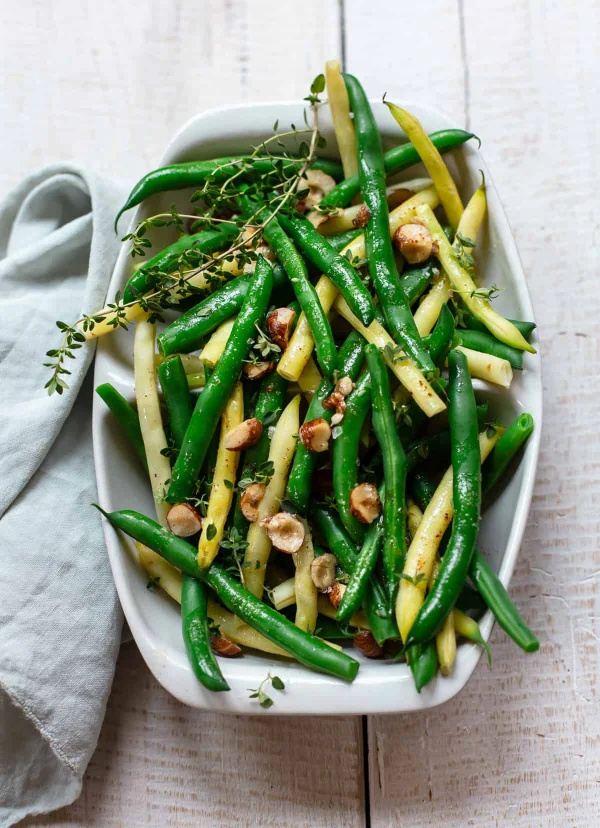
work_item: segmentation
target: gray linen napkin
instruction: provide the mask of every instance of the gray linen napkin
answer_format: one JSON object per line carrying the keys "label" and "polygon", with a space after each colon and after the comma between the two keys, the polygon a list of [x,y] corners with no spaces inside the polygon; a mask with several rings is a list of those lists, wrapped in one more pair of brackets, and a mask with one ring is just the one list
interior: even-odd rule
{"label": "gray linen napkin", "polygon": [[91,442],[91,369],[93,346],[85,345],[70,364],[69,391],[49,398],[44,388],[49,369],[41,367],[46,349],[57,347],[60,335],[54,323],[57,318],[69,323],[102,306],[119,245],[111,225],[124,193],[72,165],[51,165],[26,179],[0,205],[0,827],[73,802],[81,792],[82,778],[97,741],[113,676],[120,639],[122,618],[105,550],[100,517],[89,505],[97,498]]}

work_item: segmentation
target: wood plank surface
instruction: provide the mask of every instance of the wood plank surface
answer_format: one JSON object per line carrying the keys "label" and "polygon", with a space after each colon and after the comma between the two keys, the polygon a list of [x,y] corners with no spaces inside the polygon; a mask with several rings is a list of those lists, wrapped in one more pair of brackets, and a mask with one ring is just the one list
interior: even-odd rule
{"label": "wood plank surface", "polygon": [[[599,40],[600,5],[592,2],[550,5],[538,0],[440,2],[426,3],[431,26],[413,28],[396,53],[402,71],[400,83],[376,52],[363,53],[361,31],[384,12],[385,3],[352,3],[345,49],[350,70],[380,82],[370,92],[404,90],[408,65],[411,79],[429,100],[460,116],[458,121],[482,136],[484,153],[514,229],[534,303],[541,337],[544,373],[545,419],[541,457],[532,510],[510,592],[543,642],[539,653],[525,656],[496,628],[492,637],[493,671],[488,671],[483,659],[465,692],[444,706],[423,716],[372,717],[369,723],[371,825],[590,826],[600,825],[600,716],[598,712],[600,533],[600,442],[595,434],[600,408],[596,380],[600,367],[596,195],[599,183],[597,115],[599,99],[597,62],[592,56]],[[465,85],[462,97],[453,80],[461,68]],[[427,55],[427,68],[419,71],[419,56]],[[388,36],[390,51],[398,30]],[[447,105],[437,95],[446,89]]]}
{"label": "wood plank surface", "polygon": [[87,771],[83,794],[77,802],[46,817],[29,820],[28,825],[45,826],[109,828],[171,828],[195,828],[199,826],[329,826],[363,826],[361,720],[357,717],[343,719],[244,717],[205,713],[182,706],[154,680],[133,643],[123,646],[100,742]]}
{"label": "wood plank surface", "polygon": [[157,161],[172,131],[197,111],[223,103],[301,97],[326,58],[345,54],[347,68],[359,76],[369,92],[431,103],[478,133],[517,238],[537,313],[544,361],[545,419],[541,459],[531,515],[510,592],[542,639],[541,652],[525,657],[497,628],[493,635],[494,666],[490,673],[482,661],[462,696],[429,714],[370,718],[368,727],[369,801],[364,798],[361,719],[246,719],[206,714],[184,708],[155,683],[132,644],[123,648],[101,738],[85,778],[83,796],[72,806],[28,824],[105,827],[259,825],[372,826],[600,826],[600,717],[598,713],[600,442],[596,434],[600,411],[596,377],[600,368],[597,210],[599,138],[596,124],[600,92],[596,51],[600,33],[599,0],[551,4],[536,0],[428,0],[412,8],[382,0],[283,0],[201,0],[197,2],[32,0],[5,7],[0,35],[0,111],[4,128],[0,181],[4,191],[42,163],[71,159],[129,183]]}

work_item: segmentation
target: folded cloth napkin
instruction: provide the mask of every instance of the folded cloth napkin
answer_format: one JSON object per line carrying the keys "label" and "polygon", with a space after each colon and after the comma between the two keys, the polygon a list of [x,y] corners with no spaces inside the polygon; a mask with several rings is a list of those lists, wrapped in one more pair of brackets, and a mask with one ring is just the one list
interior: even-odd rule
{"label": "folded cloth napkin", "polygon": [[54,320],[72,321],[102,306],[119,245],[111,225],[124,193],[73,165],[53,165],[29,177],[0,204],[0,610],[0,826],[9,826],[29,815],[42,813],[73,802],[81,792],[83,774],[96,745],[113,676],[120,639],[122,618],[108,562],[98,513],[89,506],[96,498],[91,436],[91,370],[93,346],[85,345],[70,362],[69,390],[49,397],[44,387],[50,372],[42,366],[46,349],[57,347],[61,337]]}

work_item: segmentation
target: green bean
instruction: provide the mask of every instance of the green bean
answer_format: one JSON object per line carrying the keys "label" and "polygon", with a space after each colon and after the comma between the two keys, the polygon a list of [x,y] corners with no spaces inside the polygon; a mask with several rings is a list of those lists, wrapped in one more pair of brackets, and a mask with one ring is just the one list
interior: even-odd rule
{"label": "green bean", "polygon": [[421,645],[415,645],[410,650],[409,664],[414,678],[416,689],[420,693],[423,688],[435,678],[438,668],[438,660],[436,646],[434,640]]}
{"label": "green bean", "polygon": [[486,462],[482,476],[482,489],[485,494],[495,485],[506,470],[511,461],[530,436],[534,427],[533,417],[527,413],[522,413],[513,422],[500,438],[495,446]]}
{"label": "green bean", "polygon": [[181,254],[195,252],[207,256],[227,246],[229,241],[238,234],[238,227],[233,223],[222,223],[218,230],[207,230],[191,235],[183,235],[174,243],[163,250],[147,262],[142,264],[130,278],[125,287],[123,294],[123,302],[127,303],[135,300],[155,287],[158,279],[158,272],[169,272],[178,270]]}
{"label": "green bean", "polygon": [[361,85],[352,75],[343,74],[352,107],[356,132],[360,184],[363,197],[369,211],[369,219],[364,229],[366,256],[371,277],[387,323],[386,327],[394,340],[405,347],[407,352],[427,375],[434,372],[434,366],[419,334],[406,297],[400,286],[389,230],[389,216],[386,197],[384,161],[380,135],[368,100]]}
{"label": "green bean", "polygon": [[453,495],[454,515],[451,537],[442,560],[439,573],[420,610],[407,638],[406,647],[427,642],[434,637],[451,611],[464,585],[474,553],[479,525],[481,494],[481,465],[476,407],[467,360],[462,352],[452,349],[448,358],[450,376],[449,387],[449,418],[453,475]]}
{"label": "green bean", "polygon": [[[386,175],[391,175],[404,170],[421,162],[417,151],[411,142],[393,148],[386,152],[383,157]],[[361,185],[358,173],[342,181],[325,196],[320,205],[322,207],[346,207],[360,191]],[[429,136],[436,147],[442,154],[456,148],[471,138],[476,137],[471,133],[455,129],[436,131]]]}
{"label": "green bean", "polygon": [[384,534],[383,555],[383,563],[388,594],[391,603],[394,600],[406,553],[406,513],[405,494],[407,467],[405,454],[396,429],[387,370],[380,350],[375,345],[368,345],[365,350],[372,386],[372,426],[383,456],[385,495],[383,506]]}
{"label": "green bean", "polygon": [[291,236],[301,252],[308,261],[326,275],[338,288],[352,311],[366,327],[373,321],[375,311],[370,293],[362,281],[359,273],[344,256],[339,255],[325,238],[321,236],[309,221],[300,217],[294,218],[281,215],[278,220],[286,233]]}
{"label": "green bean", "polygon": [[443,368],[449,351],[452,345],[453,337],[455,333],[455,322],[454,317],[447,305],[444,305],[441,310],[435,326],[431,334],[423,338],[425,344],[429,351],[432,360],[435,366],[439,368]]}
{"label": "green bean", "polygon": [[383,535],[383,519],[381,515],[368,528],[363,545],[358,555],[345,591],[337,611],[337,619],[341,622],[347,622],[363,603],[364,597],[369,580],[374,569],[380,552]]}
{"label": "green bean", "polygon": [[96,392],[101,397],[115,417],[123,432],[130,442],[144,468],[148,470],[147,459],[137,412],[121,394],[109,383],[104,383],[96,388]]}
{"label": "green bean", "polygon": [[211,638],[207,614],[207,588],[204,583],[189,576],[182,576],[181,608],[183,637],[189,659],[195,674],[201,683],[208,689],[214,691],[223,691],[231,689],[224,678],[211,646]]}
{"label": "green bean", "polygon": [[350,511],[350,494],[358,484],[358,463],[360,438],[364,423],[371,406],[371,380],[369,372],[365,372],[358,381],[355,389],[346,399],[346,407],[343,419],[339,427],[339,432],[333,444],[333,486],[336,504],[343,525],[354,543],[359,545],[364,541],[365,527]]}
{"label": "green bean", "polygon": [[175,355],[164,361],[159,365],[157,371],[167,406],[171,431],[176,448],[180,450],[192,413],[193,405],[185,371],[181,358]]}
{"label": "green bean", "polygon": [[[264,238],[273,248],[287,273],[297,299],[308,321],[315,344],[317,360],[324,375],[331,378],[338,366],[335,342],[328,319],[321,305],[315,289],[308,279],[306,265],[293,244],[284,231],[276,218],[272,218],[264,229]],[[259,214],[259,220],[265,221],[269,215],[263,207]]]}
{"label": "green bean", "polygon": [[[380,645],[386,640],[400,637],[393,612],[390,608],[389,603],[385,590],[374,572],[365,590],[363,607],[374,637]],[[311,516],[316,525],[324,536],[327,545],[345,571],[351,575],[357,559],[357,550],[337,519],[324,507],[316,505],[312,507]]]}
{"label": "green bean", "polygon": [[[468,311],[461,309],[461,322],[467,329],[489,333],[488,329],[482,322],[477,319]],[[537,326],[532,322],[510,319],[508,321],[512,323],[526,339],[528,339]]]}
{"label": "green bean", "polygon": [[324,615],[318,615],[316,629],[316,633],[322,638],[326,640],[345,639],[352,639],[360,632],[359,628],[351,626],[347,624],[342,624],[334,619]]}
{"label": "green bean", "polygon": [[[536,651],[539,647],[539,643],[533,632],[528,628],[498,577],[489,566],[480,551],[476,549],[471,564],[469,573],[481,596],[499,624],[514,642],[527,652]],[[411,482],[413,495],[417,501],[421,509],[425,510],[429,501],[435,492],[436,486],[423,472],[414,472]],[[466,610],[466,606],[461,606],[461,598],[464,593],[464,587],[457,604],[461,609]]]}
{"label": "green bean", "polygon": [[328,242],[338,253],[340,252],[363,232],[361,228],[356,228],[338,233],[328,237]]}
{"label": "green bean", "polygon": [[476,551],[470,569],[470,575],[485,602],[499,624],[514,642],[526,652],[536,652],[539,648],[539,642],[535,635],[525,623],[501,582],[480,553]]}
{"label": "green bean", "polygon": [[169,502],[177,503],[190,496],[197,475],[201,468],[223,410],[241,371],[243,361],[248,353],[251,341],[255,334],[255,325],[266,313],[273,282],[271,265],[259,255],[254,279],[243,306],[236,320],[224,351],[215,369],[198,399],[178,457],[173,469],[167,498]]}
{"label": "green bean", "polygon": [[[260,420],[264,425],[261,437],[257,444],[247,449],[240,464],[241,470],[239,477],[240,482],[250,475],[254,475],[261,465],[267,461],[270,447],[269,427],[276,425],[284,408],[288,382],[275,372],[262,378],[259,394],[253,416]],[[238,490],[233,520],[234,527],[243,534],[247,531],[248,523],[241,511],[241,500],[242,492]]]}
{"label": "green bean", "polygon": [[[241,170],[249,174],[253,172],[261,175],[275,171],[277,162],[269,157],[234,156],[215,159],[184,162],[157,169],[147,174],[137,182],[115,220],[115,232],[120,216],[126,211],[136,206],[152,195],[163,192],[199,186],[209,179],[213,183],[222,183]],[[339,162],[318,158],[313,161],[311,167],[322,171],[338,180],[343,179],[343,170]],[[290,172],[305,163],[303,158],[291,158],[282,165],[282,172]]]}
{"label": "green bean", "polygon": [[409,305],[413,305],[424,292],[431,283],[435,275],[439,274],[439,267],[434,260],[428,260],[422,264],[413,266],[404,271],[400,279],[400,286],[404,293]]}
{"label": "green bean", "polygon": [[523,367],[523,352],[498,340],[488,332],[486,333],[479,331],[464,329],[457,329],[454,338],[455,343],[470,349],[492,355],[499,358],[507,360],[514,369],[521,370]]}
{"label": "green bean", "polygon": [[[182,314],[167,327],[157,338],[159,352],[164,356],[176,353],[187,353],[201,347],[203,338],[217,328],[220,324],[238,313],[243,304],[254,276],[250,275],[241,276],[227,283],[202,301]],[[280,264],[273,267],[273,290],[283,287],[287,282],[287,276]]]}
{"label": "green bean", "polygon": [[322,640],[302,630],[289,621],[281,614],[260,601],[215,563],[207,570],[200,570],[197,563],[197,550],[183,539],[176,536],[145,516],[133,511],[119,511],[108,514],[100,510],[112,525],[154,550],[174,566],[194,578],[204,581],[216,594],[225,607],[267,638],[287,651],[307,667],[350,681],[354,680],[359,668],[359,663],[347,655],[332,648]]}
{"label": "green bean", "polygon": [[[291,501],[302,514],[306,514],[310,500],[312,479],[319,457],[317,453],[311,451],[300,442],[297,446],[287,483],[286,498]],[[340,368],[342,376],[349,376],[353,381],[357,377],[363,362],[365,341],[361,335],[353,330],[340,350],[339,356]],[[323,402],[331,393],[334,387],[330,380],[324,377],[320,384],[309,405],[304,421],[306,423],[321,417],[330,423],[333,411],[324,407]]]}
{"label": "green bean", "polygon": [[[182,572],[181,610],[183,639],[192,668],[197,677],[204,686],[213,691],[230,690],[225,680],[212,650],[207,613],[207,590],[205,585]],[[180,450],[192,413],[193,407],[181,358],[177,356],[166,360],[159,366],[158,372],[169,415],[169,420],[175,447]]]}
{"label": "green bean", "polygon": [[[421,463],[428,460],[433,460],[439,463],[446,463],[449,458],[451,446],[450,433],[445,429],[418,439],[410,443],[405,449],[407,458],[408,472],[412,471]],[[478,429],[481,430],[488,420],[488,403],[477,404],[477,417]]]}
{"label": "green bean", "polygon": [[351,573],[355,564],[357,556],[357,549],[333,514],[325,507],[314,503],[311,508],[311,517],[323,535],[327,546],[337,559],[343,570],[347,573]]}

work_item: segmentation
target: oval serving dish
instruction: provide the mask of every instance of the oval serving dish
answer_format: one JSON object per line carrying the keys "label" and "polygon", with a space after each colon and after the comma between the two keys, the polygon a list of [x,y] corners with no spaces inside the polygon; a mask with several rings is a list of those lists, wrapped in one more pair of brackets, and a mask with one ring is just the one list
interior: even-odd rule
{"label": "oval serving dish", "polygon": [[[408,665],[367,661],[356,649],[351,654],[361,661],[361,669],[352,685],[312,672],[296,663],[257,653],[219,662],[231,690],[227,693],[211,693],[200,684],[190,668],[182,639],[180,609],[164,594],[147,589],[147,577],[132,555],[133,546],[105,523],[106,544],[117,589],[130,630],[153,675],[170,693],[184,703],[202,709],[253,715],[262,712],[255,699],[249,699],[249,688],[256,687],[269,671],[280,676],[286,685],[268,714],[314,715],[396,713],[432,708],[452,698],[468,682],[482,653],[475,644],[460,644],[451,676],[436,679],[418,695]],[[486,385],[492,415],[507,423],[524,410],[532,414],[537,425],[514,473],[484,508],[478,545],[506,587],[511,578],[527,520],[538,458],[542,418],[542,392],[540,356],[524,353],[524,372],[516,371],[510,391]],[[480,183],[480,170],[486,175],[488,214],[477,246],[478,268],[485,285],[499,284],[503,289],[494,306],[510,318],[535,319],[520,259],[504,211],[482,156],[472,141],[444,157],[465,201]],[[160,164],[245,153],[269,135],[276,120],[283,126],[303,123],[302,103],[269,103],[216,109],[194,117],[178,131],[165,152]],[[148,482],[101,400],[95,397],[93,415],[94,452],[100,505],[106,510],[135,509],[152,516],[154,510]],[[95,368],[95,385],[110,381],[128,400],[134,400],[133,330],[99,340]],[[382,102],[371,102],[386,149],[404,140]],[[427,132],[457,126],[433,109],[401,103],[420,119]],[[132,225],[175,201],[179,206],[190,194],[185,192],[152,198],[136,212]],[[124,244],[114,270],[108,296],[123,288],[131,272],[131,259]],[[320,128],[330,147],[336,146],[326,106],[320,112]],[[483,635],[488,640],[494,619],[488,610],[479,623]],[[174,240],[169,230],[157,230],[156,249]],[[393,180],[406,180],[425,173],[423,166],[409,169]],[[538,346],[535,330],[531,344]]]}

